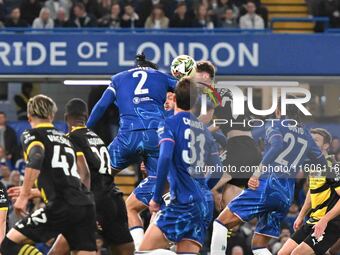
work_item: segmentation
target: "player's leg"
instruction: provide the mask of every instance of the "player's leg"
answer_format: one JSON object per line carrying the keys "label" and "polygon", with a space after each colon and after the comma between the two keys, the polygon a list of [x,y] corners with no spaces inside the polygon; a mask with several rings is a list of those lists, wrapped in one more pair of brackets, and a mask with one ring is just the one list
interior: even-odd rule
{"label": "player's leg", "polygon": [[201,247],[198,243],[190,240],[182,240],[181,242],[177,243],[177,245],[176,252],[179,254],[184,254],[182,255],[189,254],[199,254]]}
{"label": "player's leg", "polygon": [[139,250],[142,251],[149,251],[159,249],[164,249],[169,248],[169,242],[165,237],[163,233],[157,225],[153,224],[148,227],[148,228],[144,236],[144,238],[140,246]]}
{"label": "player's leg", "polygon": [[255,233],[252,240],[252,251],[254,255],[270,255],[272,254],[267,248],[269,241],[273,238],[270,236],[264,235],[257,233]]}
{"label": "player's leg", "polygon": [[307,238],[310,234],[312,230],[312,225],[305,224],[302,226],[296,231],[294,233],[285,243],[278,253],[278,255],[290,255],[295,248]]}
{"label": "player's leg", "polygon": [[304,242],[303,242],[295,248],[292,252],[291,255],[314,255],[315,253],[313,249],[308,245]]}
{"label": "player's leg", "polygon": [[232,184],[226,183],[223,188],[222,191],[222,208],[224,208],[229,204],[231,200],[238,196],[243,190],[243,189],[237,186]]}
{"label": "player's leg", "polygon": [[[130,165],[136,163],[140,163],[140,158],[137,152],[140,141],[142,139],[140,136],[140,132],[136,131],[134,132],[119,132],[119,133],[109,146],[108,149],[109,150],[112,168],[119,170],[117,171],[124,169]],[[148,202],[146,203],[139,200],[139,194],[136,195],[136,190],[141,190],[140,183],[131,195],[130,195],[126,201],[126,206],[128,219],[128,223],[133,240],[134,239],[136,250],[140,244],[140,243],[143,238],[144,234],[143,222],[140,216],[140,212],[141,212],[147,208]]]}
{"label": "player's leg", "polygon": [[284,244],[282,248],[279,250],[278,255],[290,255],[294,249],[298,246],[298,242],[297,244],[293,239],[289,238]]}
{"label": "player's leg", "polygon": [[64,235],[59,235],[54,243],[52,247],[48,253],[48,255],[68,255],[70,251],[70,249],[67,240],[62,236]]}
{"label": "player's leg", "polygon": [[37,254],[42,255],[37,248],[32,245],[35,242],[45,242],[56,236],[58,232],[58,224],[53,224],[56,222],[51,222],[49,219],[51,215],[50,212],[54,210],[51,210],[42,208],[37,210],[20,221],[16,223],[15,227],[10,230],[1,244],[1,254],[4,255],[22,254],[29,255]]}
{"label": "player's leg", "polygon": [[96,237],[95,239],[96,226],[95,209],[94,205],[88,205],[84,206],[68,206],[68,217],[67,225],[65,224],[61,233],[66,239],[71,251],[71,254],[78,255],[96,255]]}
{"label": "player's leg", "polygon": [[127,209],[123,198],[122,193],[113,190],[108,194],[102,195],[101,197],[96,199],[97,221],[101,227],[100,233],[102,236],[106,244],[110,246],[113,255],[132,255],[135,249],[133,240],[128,227]]}
{"label": "player's leg", "polygon": [[226,207],[213,222],[213,229],[211,243],[211,253],[215,255],[224,255],[227,248],[227,238],[228,228],[229,230],[238,225],[242,222],[240,218],[238,217],[233,213],[232,213],[228,207]]}
{"label": "player's leg", "polygon": [[329,254],[331,255],[335,255],[340,253],[340,239],[338,239],[338,240],[329,250]]}
{"label": "player's leg", "polygon": [[136,196],[135,193],[131,193],[127,200],[126,199],[126,204],[128,220],[128,224],[130,231],[130,233],[133,239],[135,245],[135,249],[138,250],[144,236],[144,230],[142,218],[140,217],[140,213],[144,210],[148,208],[145,204],[140,201]]}
{"label": "player's leg", "polygon": [[[331,221],[328,224],[323,235],[318,239],[315,238],[312,233],[291,253],[294,255],[303,255],[322,254],[326,254],[326,253],[338,240],[340,236],[338,224]],[[313,230],[310,232],[314,232]]]}
{"label": "player's leg", "polygon": [[36,254],[34,255],[42,255],[42,253],[34,246],[33,241],[32,241],[27,237],[17,230],[13,228],[8,233],[1,244],[1,245],[0,251],[2,255],[25,254],[30,255]]}

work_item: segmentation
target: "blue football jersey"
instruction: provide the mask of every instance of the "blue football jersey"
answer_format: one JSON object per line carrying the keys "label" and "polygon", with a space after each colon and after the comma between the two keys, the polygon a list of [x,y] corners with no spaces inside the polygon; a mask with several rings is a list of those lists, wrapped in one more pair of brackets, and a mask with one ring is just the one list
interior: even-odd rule
{"label": "blue football jersey", "polygon": [[115,103],[119,109],[120,115],[120,130],[127,130],[152,129],[157,129],[160,123],[164,118],[164,106],[167,91],[174,91],[177,81],[176,79],[155,69],[142,67],[138,67],[117,74],[112,77],[112,82],[109,88],[115,93]]}
{"label": "blue football jersey", "polygon": [[166,119],[160,127],[158,131],[160,139],[160,143],[167,141],[174,142],[174,153],[169,168],[168,180],[170,184],[170,188],[171,200],[174,200],[179,203],[188,203],[200,201],[204,200],[204,191],[202,188],[205,178],[205,172],[204,168],[209,162],[210,157],[218,155],[217,148],[211,134],[202,122],[198,121],[195,116],[188,112],[180,112]]}
{"label": "blue football jersey", "polygon": [[[287,127],[283,126],[278,120],[274,125],[266,129],[265,148],[264,157],[261,163],[266,166],[281,166],[284,172],[294,177],[307,158],[311,159],[312,161],[320,164],[324,164],[324,158],[321,151],[314,141],[308,130],[305,128],[300,126],[294,127],[293,126]],[[280,141],[278,145],[272,143],[276,140]],[[288,173],[284,171],[289,170]]]}

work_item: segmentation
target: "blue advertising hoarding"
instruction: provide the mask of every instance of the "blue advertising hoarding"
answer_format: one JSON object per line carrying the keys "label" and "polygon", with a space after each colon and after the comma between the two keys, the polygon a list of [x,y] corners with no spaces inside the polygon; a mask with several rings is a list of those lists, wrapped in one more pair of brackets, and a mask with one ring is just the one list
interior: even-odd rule
{"label": "blue advertising hoarding", "polygon": [[235,33],[229,34],[209,33],[96,33],[58,32],[60,33],[26,33],[0,34],[0,75],[16,75],[35,74],[39,75],[74,74],[88,75],[95,74],[102,74],[106,75],[116,73],[134,66],[134,54],[144,51],[148,58],[155,62],[164,70],[168,70],[172,59],[179,54],[189,54],[197,60],[204,59],[209,59],[215,64],[219,75],[340,75],[340,34],[332,34],[293,35],[285,34],[257,33]]}

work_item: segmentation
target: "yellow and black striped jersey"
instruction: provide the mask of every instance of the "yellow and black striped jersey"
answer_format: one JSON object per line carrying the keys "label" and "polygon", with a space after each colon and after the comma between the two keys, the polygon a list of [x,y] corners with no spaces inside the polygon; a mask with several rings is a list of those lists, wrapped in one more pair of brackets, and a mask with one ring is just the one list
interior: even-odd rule
{"label": "yellow and black striped jersey", "polygon": [[78,172],[76,158],[76,152],[72,144],[65,134],[55,129],[52,124],[46,123],[38,125],[35,129],[27,130],[22,134],[21,140],[26,161],[28,160],[27,165],[30,166],[29,160],[27,157],[34,146],[41,146],[44,150],[44,157],[41,169],[35,169],[40,171],[36,184],[41,193],[43,199],[46,204],[52,203],[54,201],[64,201],[73,205],[84,205],[93,204],[93,199],[91,194],[82,184]]}
{"label": "yellow and black striped jersey", "polygon": [[[340,197],[339,197],[337,193],[340,189],[340,173],[334,172],[330,172],[325,173],[311,174],[309,177],[309,186],[311,198],[311,206],[310,217],[306,223],[314,224],[320,220],[327,212],[331,210],[338,201]],[[330,156],[326,157],[326,158],[330,167],[332,165]],[[340,215],[333,220],[340,221]]]}

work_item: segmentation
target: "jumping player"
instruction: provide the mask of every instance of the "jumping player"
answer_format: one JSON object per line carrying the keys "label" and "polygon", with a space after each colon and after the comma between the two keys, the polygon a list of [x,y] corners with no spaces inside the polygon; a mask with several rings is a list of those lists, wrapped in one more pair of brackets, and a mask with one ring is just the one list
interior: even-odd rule
{"label": "jumping player", "polygon": [[140,212],[146,209],[153,194],[153,190],[156,180],[156,175],[157,163],[159,152],[157,130],[159,124],[164,118],[164,106],[167,91],[173,91],[177,82],[174,78],[158,71],[156,65],[146,60],[144,55],[137,55],[137,67],[117,74],[113,76],[111,85],[107,88],[99,102],[95,106],[86,125],[91,128],[101,116],[105,110],[110,104],[115,103],[119,109],[120,115],[120,128],[117,136],[109,146],[109,150],[111,161],[111,166],[116,170],[120,171],[132,164],[139,164],[143,160],[147,170],[148,177],[144,179],[129,197],[126,202],[130,230],[137,250],[144,234],[142,218],[139,217]]}
{"label": "jumping player", "polygon": [[[169,241],[177,244],[177,253],[186,254],[198,254],[205,239],[208,218],[212,211],[205,198],[206,189],[202,189],[203,171],[200,171],[201,167],[205,166],[208,160],[218,163],[219,159],[214,142],[210,133],[207,129],[190,111],[196,103],[197,96],[196,85],[190,78],[182,78],[178,83],[176,88],[174,97],[175,107],[175,116],[166,119],[163,125],[158,130],[160,138],[160,156],[157,169],[157,182],[154,194],[149,207],[151,211],[158,212],[154,224],[150,225],[147,231],[139,250],[144,254],[153,254],[153,250],[157,250],[158,254],[172,253],[165,250],[169,245]],[[166,183],[167,177],[170,185],[170,204],[160,210],[165,181]]]}
{"label": "jumping player", "polygon": [[[65,120],[70,131],[68,137],[77,150],[83,153],[90,170],[90,186],[95,198],[96,212],[97,221],[100,226],[100,232],[106,244],[110,246],[113,254],[122,255],[132,255],[134,251],[134,245],[128,227],[126,207],[121,193],[114,186],[109,154],[107,149],[104,143],[100,137],[85,126],[88,115],[88,111],[86,103],[82,100],[77,98],[71,100],[66,104],[65,111]],[[58,239],[53,246],[49,254],[61,255],[68,254],[69,248],[65,239],[60,235]]]}
{"label": "jumping player", "polygon": [[[258,165],[261,160],[261,155],[251,135],[250,127],[246,126],[225,124],[218,127],[214,127],[208,128],[214,133],[218,134],[218,130],[222,131],[224,135],[228,138],[226,145],[223,136],[221,140],[216,136],[217,141],[222,141],[223,147],[225,154],[222,163],[226,165],[236,166],[236,169],[239,170],[241,166],[249,166]],[[217,190],[222,190],[222,196],[221,207],[223,208],[247,186],[248,179],[251,175],[245,174],[238,171],[238,174],[229,173],[225,173],[214,189],[214,193],[217,194]],[[211,117],[214,116],[218,119],[227,119],[230,123],[230,119],[238,123],[243,123],[246,118],[249,118],[249,116],[240,115],[235,119],[232,113],[232,96],[228,90],[224,89],[217,89],[221,102],[219,103],[212,91],[206,89],[207,92],[215,105],[215,109],[210,113]],[[209,85],[214,86],[215,73],[216,73],[214,65],[208,61],[197,61],[196,81]]]}
{"label": "jumping player", "polygon": [[[254,236],[252,242],[252,250],[255,255],[266,255],[272,253],[266,248],[270,239],[279,237],[280,231],[280,221],[284,218],[288,211],[293,198],[295,182],[294,178],[299,166],[304,162],[305,158],[309,157],[313,162],[322,166],[326,166],[326,161],[322,153],[307,130],[299,125],[289,127],[281,125],[281,121],[284,119],[278,106],[276,112],[276,116],[278,121],[274,121],[272,125],[266,129],[266,147],[263,159],[259,168],[249,180],[249,188],[245,189],[239,196],[232,200],[224,210],[220,214],[214,222],[211,249],[211,255],[220,255],[224,254],[227,246],[226,236],[229,229],[245,221],[248,221],[256,217],[258,220]],[[287,105],[287,118],[299,121],[299,112],[293,105]]]}
{"label": "jumping player", "polygon": [[45,242],[61,233],[66,239],[73,254],[84,255],[94,255],[96,250],[95,234],[96,224],[93,198],[88,190],[82,185],[77,165],[77,158],[85,158],[80,151],[75,151],[70,141],[65,135],[54,128],[52,122],[57,109],[52,99],[43,95],[37,95],[28,101],[28,119],[33,129],[24,132],[21,139],[27,163],[23,185],[19,196],[14,205],[16,212],[27,216],[26,206],[31,195],[31,189],[36,181],[46,207],[37,210],[20,221],[9,231],[1,245],[1,254],[6,255],[20,254],[31,255],[42,254],[30,243],[37,242]]}
{"label": "jumping player", "polygon": [[[339,233],[340,223],[340,176],[327,176],[328,170],[323,175],[320,171],[310,172],[309,179],[309,190],[307,194],[305,202],[294,224],[294,230],[296,231],[290,239],[288,239],[279,252],[278,255],[299,255],[297,254],[310,255],[314,254],[323,255],[340,237]],[[311,129],[311,134],[322,152],[327,158],[327,150],[330,146],[331,142],[331,136],[327,130],[319,128]],[[309,212],[309,218],[303,225],[304,219]],[[329,167],[332,167],[332,162],[329,162]]]}

